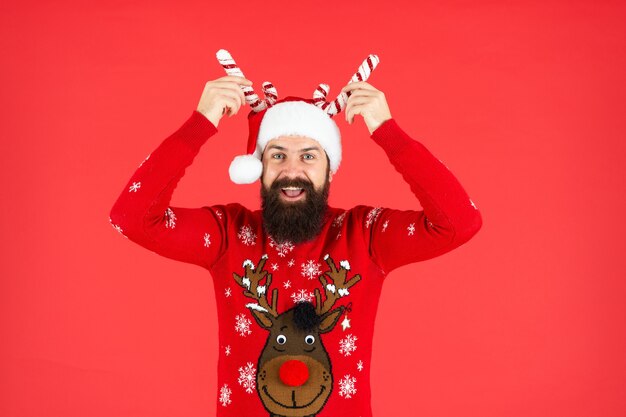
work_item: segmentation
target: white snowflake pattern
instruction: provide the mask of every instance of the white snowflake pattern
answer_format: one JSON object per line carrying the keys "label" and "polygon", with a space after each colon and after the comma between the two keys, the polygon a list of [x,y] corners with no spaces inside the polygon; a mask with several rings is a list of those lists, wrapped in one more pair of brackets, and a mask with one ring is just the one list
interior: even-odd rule
{"label": "white snowflake pattern", "polygon": [[288,241],[283,241],[285,242],[277,243],[270,235],[269,242],[270,247],[275,248],[278,253],[279,258],[280,257],[284,257],[289,253],[294,250],[295,247],[292,242]]}
{"label": "white snowflake pattern", "polygon": [[279,265],[276,263],[272,263],[271,268],[273,271],[277,271],[279,269]]}
{"label": "white snowflake pattern", "polygon": [[474,202],[470,199],[470,201],[469,199],[471,205],[474,209],[478,210],[478,209]]}
{"label": "white snowflake pattern", "polygon": [[337,240],[341,237],[342,233],[340,231],[336,236],[336,240]]}
{"label": "white snowflake pattern", "polygon": [[232,292],[231,293],[231,288],[226,288],[225,291],[225,297],[227,297],[227,298],[231,296]]}
{"label": "white snowflake pattern", "polygon": [[165,224],[166,228],[171,228],[171,229],[175,228],[177,219],[175,214],[171,208],[167,208],[165,214],[166,219],[167,219]]}
{"label": "white snowflake pattern", "polygon": [[295,261],[296,260],[292,259],[288,262],[287,266],[288,265],[289,267],[293,267],[295,263]]}
{"label": "white snowflake pattern", "polygon": [[244,315],[246,314],[240,314],[236,316],[236,320],[235,329],[238,334],[243,337],[247,336],[247,335],[251,334],[250,324],[251,325],[252,324],[250,320]]}
{"label": "white snowflake pattern", "polygon": [[343,223],[345,217],[347,213],[345,210],[343,213],[335,218],[333,222],[333,227],[341,227]]}
{"label": "white snowflake pattern", "polygon": [[292,293],[291,297],[294,303],[307,302],[312,302],[314,295],[312,292],[307,292],[307,290],[305,289],[301,289],[296,292]]}
{"label": "white snowflake pattern", "polygon": [[411,223],[407,228],[409,236],[414,235],[415,230],[415,226],[414,223]]}
{"label": "white snowflake pattern", "polygon": [[355,336],[351,334],[350,334],[340,341],[340,347],[339,352],[343,354],[345,356],[349,356],[357,349],[356,342],[358,338]]}
{"label": "white snowflake pattern", "polygon": [[239,374],[238,383],[244,387],[247,393],[253,393],[255,388],[256,370],[252,362],[247,362],[246,366],[238,368]]}
{"label": "white snowflake pattern", "polygon": [[285,289],[289,289],[291,287],[291,283],[290,280],[287,280],[287,281],[283,283],[284,290]]}
{"label": "white snowflake pattern", "polygon": [[228,384],[224,384],[220,389],[219,402],[225,407],[230,404],[232,403],[231,398],[232,391],[228,386]]}
{"label": "white snowflake pattern", "polygon": [[243,227],[242,225],[237,236],[241,241],[244,245],[248,246],[255,245],[256,243],[256,238],[257,236],[253,231],[250,225],[244,225]]}
{"label": "white snowflake pattern", "polygon": [[363,361],[361,360],[359,360],[357,364],[357,369],[360,371],[364,370],[363,369]]}
{"label": "white snowflake pattern", "polygon": [[204,239],[204,245],[205,247],[209,247],[211,243],[210,238],[210,234],[206,233],[205,232]]}
{"label": "white snowflake pattern", "polygon": [[385,232],[388,226],[389,222],[389,220],[387,220],[383,223],[382,232]]}
{"label": "white snowflake pattern", "polygon": [[140,189],[141,185],[141,182],[133,182],[133,183],[129,188],[129,192],[136,192]]}
{"label": "white snowflake pattern", "polygon": [[230,356],[231,352],[231,346],[229,345],[225,347],[225,354],[226,356]]}
{"label": "white snowflake pattern", "polygon": [[118,225],[112,223],[112,219],[110,218],[109,217],[109,221],[112,227],[119,233],[126,237],[123,233],[123,229]]}
{"label": "white snowflake pattern", "polygon": [[151,155],[148,155],[141,163],[139,166],[140,167],[149,159]]}
{"label": "white snowflake pattern", "polygon": [[221,219],[223,218],[223,215],[221,211],[220,210],[216,210],[216,212],[215,212],[217,216]]}
{"label": "white snowflake pattern", "polygon": [[369,228],[377,218],[382,210],[382,208],[381,207],[377,207],[370,210],[367,215],[366,222],[366,228]]}
{"label": "white snowflake pattern", "polygon": [[310,260],[305,263],[302,263],[301,266],[302,269],[301,274],[302,276],[307,278],[310,280],[317,278],[321,273],[320,269],[321,265],[313,260]]}
{"label": "white snowflake pattern", "polygon": [[356,385],[356,378],[348,374],[339,381],[340,392],[339,390],[339,395],[346,398],[353,398],[351,397],[357,393]]}

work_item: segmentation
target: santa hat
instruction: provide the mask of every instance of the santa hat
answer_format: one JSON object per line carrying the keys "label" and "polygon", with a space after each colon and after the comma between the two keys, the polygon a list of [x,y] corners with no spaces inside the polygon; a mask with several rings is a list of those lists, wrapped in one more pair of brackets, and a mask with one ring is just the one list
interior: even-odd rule
{"label": "santa hat", "polygon": [[[330,86],[320,83],[313,94],[313,99],[305,99],[297,97],[288,97],[277,102],[277,89],[269,82],[262,83],[265,98],[261,100],[250,86],[241,86],[247,102],[253,110],[248,114],[249,126],[249,135],[246,155],[236,156],[229,168],[230,179],[237,184],[250,184],[261,177],[263,169],[261,159],[267,143],[272,139],[282,136],[304,136],[316,140],[326,152],[330,162],[330,170],[335,174],[341,161],[341,142],[339,129],[331,117],[340,112],[345,108],[349,93],[341,92],[333,102],[326,101]],[[366,81],[379,62],[378,56],[370,54],[355,73],[349,82]],[[228,51],[222,49],[217,52],[216,57],[228,75],[244,76]]]}
{"label": "santa hat", "polygon": [[296,97],[289,97],[276,102],[270,107],[258,112],[252,111],[248,114],[249,134],[246,155],[236,156],[231,163],[229,169],[229,174],[232,181],[238,184],[249,184],[260,178],[263,168],[261,160],[266,146],[269,141],[280,136],[302,136],[310,138],[318,142],[324,150],[330,161],[330,170],[335,174],[341,162],[341,137],[339,129],[336,124],[326,112],[315,105],[313,100]]}

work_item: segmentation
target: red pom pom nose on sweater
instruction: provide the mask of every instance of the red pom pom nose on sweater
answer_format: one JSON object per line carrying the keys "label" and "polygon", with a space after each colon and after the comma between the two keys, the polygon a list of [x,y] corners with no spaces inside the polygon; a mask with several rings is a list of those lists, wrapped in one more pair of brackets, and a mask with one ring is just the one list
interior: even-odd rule
{"label": "red pom pom nose on sweater", "polygon": [[282,364],[279,370],[279,376],[282,382],[286,385],[294,387],[303,385],[307,381],[309,377],[309,371],[307,365],[303,362],[299,360],[288,360]]}

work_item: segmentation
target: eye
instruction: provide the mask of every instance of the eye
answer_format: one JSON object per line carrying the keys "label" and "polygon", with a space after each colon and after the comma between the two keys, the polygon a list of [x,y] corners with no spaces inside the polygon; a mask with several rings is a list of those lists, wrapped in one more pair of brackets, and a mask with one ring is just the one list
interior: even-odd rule
{"label": "eye", "polygon": [[312,345],[315,341],[315,337],[312,335],[307,335],[305,338],[305,343]]}
{"label": "eye", "polygon": [[280,153],[276,153],[271,156],[273,160],[274,159],[284,159],[284,154]]}
{"label": "eye", "polygon": [[315,156],[313,154],[307,153],[308,154],[303,154],[303,159],[307,160],[311,160],[315,159]]}
{"label": "eye", "polygon": [[286,336],[281,334],[282,335],[277,336],[277,343],[281,344],[279,345],[283,345],[285,344],[287,340]]}

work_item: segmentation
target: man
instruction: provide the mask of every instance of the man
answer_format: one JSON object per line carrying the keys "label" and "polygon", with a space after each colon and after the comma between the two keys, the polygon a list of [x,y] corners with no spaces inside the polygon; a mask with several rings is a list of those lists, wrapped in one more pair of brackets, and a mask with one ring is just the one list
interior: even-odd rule
{"label": "man", "polygon": [[[172,134],[148,157],[133,176],[112,209],[110,221],[116,229],[130,239],[162,255],[207,268],[213,277],[219,319],[218,416],[371,416],[369,376],[373,327],[378,301],[385,275],[399,266],[439,256],[468,241],[482,226],[480,214],[452,173],[422,145],[409,137],[393,119],[383,93],[364,81],[346,85],[342,91],[351,93],[344,112],[350,125],[357,115],[362,117],[374,141],[381,146],[419,200],[424,210],[398,210],[360,205],[348,210],[327,206],[329,186],[342,158],[338,130],[330,118],[310,101],[291,97],[259,113],[250,115],[249,155],[231,164],[231,178],[237,182],[253,182],[260,174],[262,210],[251,211],[237,203],[192,209],[168,207],[174,188],[206,140],[214,135],[223,116],[237,114],[246,101],[241,88],[252,84],[243,77],[227,76],[207,83],[197,108],[179,130]],[[259,170],[254,169],[254,159],[261,161]]]}

